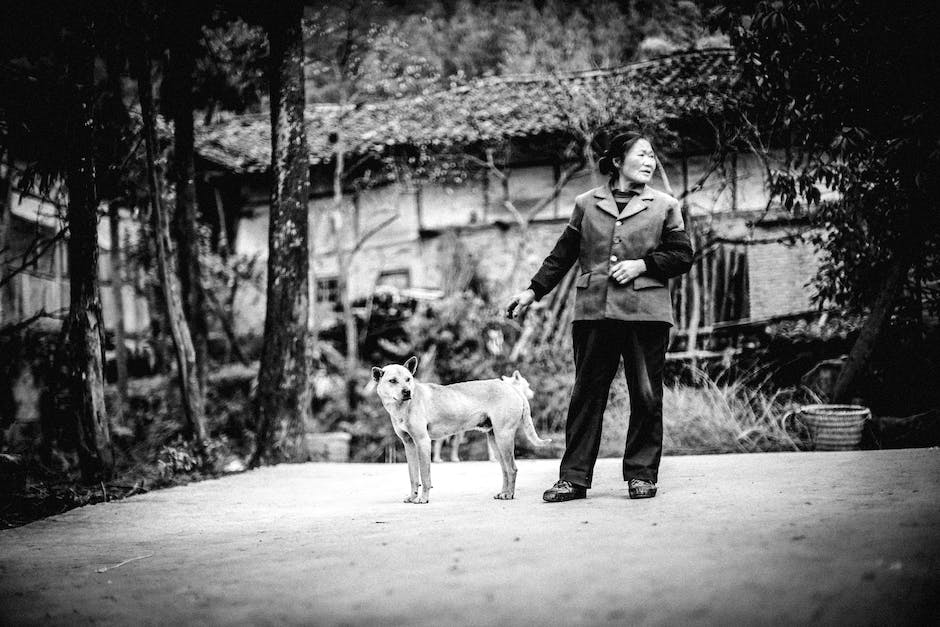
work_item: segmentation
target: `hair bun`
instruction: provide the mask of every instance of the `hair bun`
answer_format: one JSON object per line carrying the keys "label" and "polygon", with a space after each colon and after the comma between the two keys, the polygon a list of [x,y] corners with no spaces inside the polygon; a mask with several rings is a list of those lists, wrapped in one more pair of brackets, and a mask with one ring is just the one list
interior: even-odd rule
{"label": "hair bun", "polygon": [[597,165],[601,174],[608,175],[613,175],[616,171],[613,159],[622,159],[628,150],[640,139],[645,139],[645,136],[635,131],[627,131],[617,135],[610,140],[602,157],[598,160]]}

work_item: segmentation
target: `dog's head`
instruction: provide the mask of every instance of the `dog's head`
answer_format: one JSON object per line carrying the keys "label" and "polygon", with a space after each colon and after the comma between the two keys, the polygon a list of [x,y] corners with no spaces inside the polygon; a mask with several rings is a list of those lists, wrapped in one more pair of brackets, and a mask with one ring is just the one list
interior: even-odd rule
{"label": "dog's head", "polygon": [[518,370],[515,370],[511,376],[500,376],[501,380],[513,385],[523,393],[526,398],[532,399],[535,395],[528,382],[520,373]]}
{"label": "dog's head", "polygon": [[417,358],[412,355],[403,365],[393,364],[388,365],[383,368],[372,367],[372,377],[376,384],[376,392],[382,400],[392,400],[398,402],[408,401],[412,398],[415,382],[413,375],[416,370],[418,362]]}

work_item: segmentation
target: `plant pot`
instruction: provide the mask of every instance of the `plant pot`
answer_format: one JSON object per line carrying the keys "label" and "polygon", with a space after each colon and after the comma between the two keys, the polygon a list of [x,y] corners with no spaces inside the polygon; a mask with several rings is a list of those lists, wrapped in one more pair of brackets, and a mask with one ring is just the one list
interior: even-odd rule
{"label": "plant pot", "polygon": [[868,408],[856,405],[835,405],[822,404],[803,406],[800,411],[800,419],[808,427],[816,451],[840,451],[857,449],[861,441],[862,432],[865,421],[871,418],[871,413]]}
{"label": "plant pot", "polygon": [[351,434],[343,432],[329,432],[327,433],[308,433],[305,438],[307,448],[311,461],[324,462],[348,462],[350,455],[350,446]]}

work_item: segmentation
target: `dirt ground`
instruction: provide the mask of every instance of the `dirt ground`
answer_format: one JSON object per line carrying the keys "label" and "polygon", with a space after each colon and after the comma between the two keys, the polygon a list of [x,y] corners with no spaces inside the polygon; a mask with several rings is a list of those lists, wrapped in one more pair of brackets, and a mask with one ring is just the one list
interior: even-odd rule
{"label": "dirt ground", "polygon": [[515,501],[492,500],[500,484],[498,464],[485,462],[434,465],[431,504],[414,506],[400,501],[408,490],[405,465],[311,464],[274,467],[80,509],[0,533],[0,624],[51,624],[575,625],[584,624],[938,624],[940,609],[940,449],[834,453],[788,453],[664,458],[657,499],[629,501],[616,458],[600,460],[588,500],[559,504],[543,504],[540,493],[557,477],[557,460],[521,460]]}

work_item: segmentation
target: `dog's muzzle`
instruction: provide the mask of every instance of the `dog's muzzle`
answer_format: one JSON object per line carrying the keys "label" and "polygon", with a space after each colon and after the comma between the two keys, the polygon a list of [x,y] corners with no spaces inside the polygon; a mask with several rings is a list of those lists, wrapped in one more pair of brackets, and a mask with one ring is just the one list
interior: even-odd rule
{"label": "dog's muzzle", "polygon": [[402,393],[402,401],[406,401],[411,399],[411,392],[408,390],[403,390]]}

